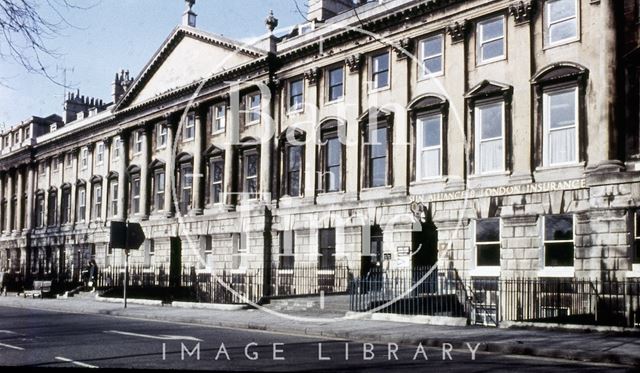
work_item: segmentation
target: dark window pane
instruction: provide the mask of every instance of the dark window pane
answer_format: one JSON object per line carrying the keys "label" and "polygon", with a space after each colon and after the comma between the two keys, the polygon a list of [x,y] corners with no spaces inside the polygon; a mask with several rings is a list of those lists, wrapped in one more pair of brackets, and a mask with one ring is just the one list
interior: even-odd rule
{"label": "dark window pane", "polygon": [[301,147],[297,146],[293,146],[289,147],[289,152],[288,163],[289,171],[296,171],[300,170],[301,158]]}
{"label": "dark window pane", "polygon": [[247,176],[256,176],[257,174],[257,155],[253,154],[247,157]]}
{"label": "dark window pane", "polygon": [[375,187],[382,186],[386,185],[386,172],[387,174],[386,165],[386,158],[379,158],[371,160],[371,164],[370,187]]}
{"label": "dark window pane", "polygon": [[222,181],[223,177],[224,167],[224,165],[222,161],[217,161],[213,163],[213,181],[217,182]]}
{"label": "dark window pane", "polygon": [[500,222],[499,218],[492,218],[488,219],[476,220],[476,242],[496,242],[500,241]]}
{"label": "dark window pane", "polygon": [[486,245],[477,245],[477,266],[500,266],[500,244],[492,244]]}
{"label": "dark window pane", "polygon": [[341,159],[342,147],[338,137],[334,137],[327,140],[326,139],[327,162],[328,167],[336,166],[340,165]]}
{"label": "dark window pane", "polygon": [[300,186],[300,175],[298,171],[294,171],[289,173],[289,183],[288,187],[290,196],[299,196]]}
{"label": "dark window pane", "polygon": [[556,240],[573,240],[573,215],[554,215],[552,216],[545,216],[545,240],[549,241]]}
{"label": "dark window pane", "polygon": [[574,246],[573,242],[561,242],[557,243],[545,243],[545,266],[573,266],[574,260]]}

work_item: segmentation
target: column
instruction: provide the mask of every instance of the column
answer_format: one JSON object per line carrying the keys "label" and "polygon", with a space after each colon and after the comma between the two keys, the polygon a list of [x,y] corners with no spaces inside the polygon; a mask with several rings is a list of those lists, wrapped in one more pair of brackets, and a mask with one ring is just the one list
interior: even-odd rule
{"label": "column", "polygon": [[[408,121],[407,108],[409,101],[409,90],[405,86],[410,86],[413,81],[409,66],[414,61],[401,50],[397,50],[390,54],[390,61],[396,60],[394,67],[391,71],[393,102],[387,105],[381,102],[378,103],[379,107],[386,107],[394,112],[394,121],[392,130],[394,134],[392,147],[390,156],[392,156],[392,194],[406,195],[408,191],[408,185],[407,185],[409,169],[407,166],[409,158],[408,156],[409,146],[407,142],[409,125]],[[401,47],[405,49],[411,49],[412,44],[409,40],[399,42]]]}
{"label": "column", "polygon": [[120,150],[119,148],[120,156],[118,162],[118,210],[117,219],[121,221],[125,221],[127,216],[126,210],[128,197],[127,192],[127,171],[129,144],[129,132],[121,132],[120,135]]}
{"label": "column", "polygon": [[101,218],[103,222],[106,222],[108,217],[108,212],[110,192],[109,187],[109,174],[111,170],[111,138],[106,138],[102,140],[104,148],[103,162],[104,162],[103,168],[102,191],[102,207],[100,213]]}
{"label": "column", "polygon": [[173,209],[172,199],[173,191],[173,182],[175,175],[174,169],[175,161],[175,155],[173,151],[174,146],[175,128],[170,115],[166,115],[167,137],[167,146],[165,150],[166,154],[165,180],[165,193],[164,197],[165,213],[166,217],[171,217]]}
{"label": "column", "polygon": [[92,217],[91,215],[93,206],[93,184],[91,181],[94,171],[94,156],[95,144],[87,144],[88,153],[88,157],[87,161],[88,167],[88,173],[86,176],[87,178],[85,188],[85,215],[84,219],[87,224],[91,223]]}
{"label": "column", "polygon": [[[0,175],[0,207],[2,203],[2,200],[6,197],[5,194],[6,190],[5,183],[6,170]],[[4,214],[1,216],[6,222],[7,217],[7,213],[6,210],[4,211],[0,211]],[[4,227],[0,226],[0,232],[4,231]]]}
{"label": "column", "polygon": [[[25,222],[25,226],[26,230],[31,230],[33,226],[33,209],[34,187],[34,166],[35,165],[31,164],[27,166],[27,200]],[[64,164],[61,166],[64,167]]]}
{"label": "column", "polygon": [[7,179],[7,210],[6,231],[10,233],[14,227],[13,221],[15,217],[13,209],[13,205],[12,200],[13,202],[14,188],[14,178],[10,170]]}
{"label": "column", "polygon": [[150,144],[151,132],[148,126],[144,125],[142,129],[142,149],[140,169],[140,207],[141,219],[147,219],[149,215],[149,204],[150,186],[151,186],[149,173],[150,155]]}
{"label": "column", "polygon": [[75,224],[77,220],[77,210],[76,206],[77,198],[77,183],[78,177],[79,159],[78,155],[80,150],[76,148],[71,151],[69,155],[72,159],[72,167],[71,174],[75,176],[72,178],[70,196],[70,210],[69,223]]}
{"label": "column", "polygon": [[275,93],[272,89],[269,97],[264,97],[264,91],[261,101],[261,122],[264,129],[261,138],[259,180],[259,200],[267,204],[271,204],[271,184],[273,176],[272,173],[272,164],[274,135],[273,106],[276,104],[272,98],[275,97]]}
{"label": "column", "polygon": [[203,158],[203,143],[204,139],[203,116],[202,109],[196,107],[195,120],[195,136],[194,145],[195,143],[193,158],[193,204],[191,214],[196,215],[202,214],[203,210],[203,183],[204,179]]}
{"label": "column", "polygon": [[624,166],[618,162],[609,161],[616,158],[614,133],[617,90],[616,83],[617,52],[616,47],[617,43],[616,36],[616,17],[614,9],[617,1],[611,0],[603,0],[599,2],[601,24],[599,41],[605,48],[599,48],[599,79],[597,92],[598,112],[595,122],[601,124],[596,126],[597,130],[596,143],[600,145],[595,147],[597,154],[589,154],[589,158],[601,164],[603,170],[617,171]]}
{"label": "column", "polygon": [[235,173],[237,165],[237,152],[236,145],[239,141],[239,117],[233,114],[240,108],[239,98],[239,94],[231,94],[227,119],[227,140],[225,144],[224,163],[224,178],[223,182],[225,207],[228,211],[233,210],[235,202],[236,193],[235,182]]}
{"label": "column", "polygon": [[17,169],[17,198],[16,211],[17,209],[16,216],[16,230],[21,231],[23,228],[23,224],[22,219],[24,206],[23,205],[24,197],[23,199],[24,191],[24,187],[23,174],[21,169]]}

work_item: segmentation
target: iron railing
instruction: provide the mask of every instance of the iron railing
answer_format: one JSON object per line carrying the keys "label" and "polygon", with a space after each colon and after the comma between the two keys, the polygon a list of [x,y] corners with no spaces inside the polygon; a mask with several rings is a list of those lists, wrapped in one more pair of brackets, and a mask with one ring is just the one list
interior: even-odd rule
{"label": "iron railing", "polygon": [[425,271],[398,270],[370,272],[366,277],[353,279],[350,289],[350,310],[360,312],[368,311],[414,315],[467,317],[470,324],[494,326],[503,321],[532,322],[640,327],[640,279],[612,280],[588,280],[556,278],[512,279],[482,278],[462,279],[455,270],[435,270],[425,277]]}

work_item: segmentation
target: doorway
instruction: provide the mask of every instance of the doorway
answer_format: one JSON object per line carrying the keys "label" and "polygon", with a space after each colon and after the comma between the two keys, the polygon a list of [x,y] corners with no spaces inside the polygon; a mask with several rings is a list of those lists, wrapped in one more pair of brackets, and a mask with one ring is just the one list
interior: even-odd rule
{"label": "doorway", "polygon": [[170,237],[170,262],[169,285],[172,287],[178,287],[181,285],[182,265],[182,252],[181,239],[178,237]]}

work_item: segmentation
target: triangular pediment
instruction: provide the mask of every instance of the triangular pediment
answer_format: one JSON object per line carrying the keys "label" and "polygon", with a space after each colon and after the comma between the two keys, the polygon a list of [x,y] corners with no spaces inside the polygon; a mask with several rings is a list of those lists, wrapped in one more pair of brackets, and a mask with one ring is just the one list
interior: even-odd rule
{"label": "triangular pediment", "polygon": [[242,65],[265,55],[267,53],[255,48],[244,46],[240,43],[217,35],[209,34],[193,28],[182,26],[175,30],[156,53],[133,83],[118,104],[117,110],[138,105],[150,100],[235,67]]}

